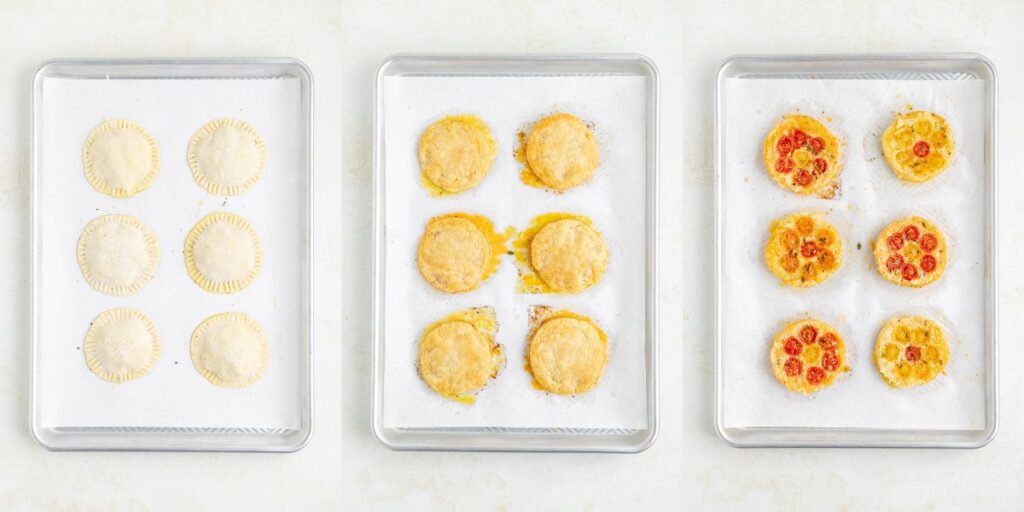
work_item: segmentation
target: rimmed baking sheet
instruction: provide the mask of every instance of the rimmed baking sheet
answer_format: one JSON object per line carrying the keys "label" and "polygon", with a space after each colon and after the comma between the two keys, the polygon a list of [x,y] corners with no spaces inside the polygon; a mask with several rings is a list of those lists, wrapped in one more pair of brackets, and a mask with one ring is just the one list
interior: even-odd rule
{"label": "rimmed baking sheet", "polygon": [[[726,441],[738,446],[922,446],[973,447],[988,443],[996,429],[995,302],[995,73],[990,63],[977,55],[948,56],[862,56],[738,57],[725,62],[718,76],[716,130],[717,200],[717,375],[716,428]],[[845,143],[840,192],[834,199],[805,197],[783,190],[769,179],[761,161],[761,141],[772,126],[788,113],[803,113],[823,120]],[[809,289],[783,288],[765,266],[762,254],[770,220],[799,211],[822,211],[844,239],[844,265],[824,283]],[[833,324],[846,339],[851,373],[810,397],[792,393],[776,382],[768,366],[767,347],[779,328],[792,319],[814,316]],[[923,314],[939,321],[946,330],[952,354],[946,374],[920,389],[891,389],[881,379],[871,359],[877,333],[887,319],[898,314]],[[933,220],[943,228],[951,245],[949,266],[940,281],[922,289],[901,288],[885,281],[876,271],[871,248],[876,236],[889,222],[914,213]],[[949,168],[934,180],[917,186],[896,179],[881,155],[880,137],[895,113],[912,109],[936,111],[950,122],[958,150]]]}
{"label": "rimmed baking sheet", "polygon": [[[385,61],[378,75],[375,153],[377,170],[376,309],[374,431],[384,444],[399,449],[638,451],[651,443],[656,428],[654,268],[657,74],[650,62],[636,56],[564,57],[464,57],[398,56]],[[416,247],[428,219],[451,211],[487,215],[500,231],[509,225],[523,230],[534,216],[551,212],[572,212],[590,217],[609,245],[609,269],[599,285],[575,296],[516,293],[517,272],[511,255],[503,256],[499,271],[474,292],[446,296],[427,285],[416,269]],[[479,306],[495,306],[499,323],[497,341],[503,345],[508,362],[503,372],[477,395],[476,405],[468,406],[437,396],[417,377],[415,363],[422,328],[456,310]],[[533,388],[523,365],[530,306],[549,305],[591,316],[609,336],[609,362],[600,386],[576,398],[550,395]],[[519,181],[520,164],[513,159],[518,132],[543,115],[566,110],[591,123],[601,149],[601,166],[592,181],[563,195],[529,187]],[[474,190],[453,196],[434,197],[421,185],[416,154],[417,140],[426,126],[447,114],[472,113],[487,121],[498,142],[498,155],[488,177]]]}
{"label": "rimmed baking sheet", "polygon": [[[310,344],[310,143],[311,74],[300,62],[287,59],[250,59],[246,60],[66,60],[46,62],[35,76],[33,122],[33,323],[32,432],[42,445],[55,449],[294,451],[306,444],[312,428]],[[154,279],[137,294],[121,297],[103,295],[86,284],[77,265],[75,247],[83,226],[95,217],[114,212],[138,217],[156,233],[162,256]],[[263,271],[249,287],[228,296],[202,291],[187,276],[182,251],[185,236],[197,220],[217,210],[240,214],[253,225],[263,242]],[[131,198],[110,198],[91,189],[82,172],[82,145],[89,131],[104,119],[128,118],[147,128],[157,141],[162,160],[160,173],[151,188]],[[191,133],[218,116],[240,118],[256,127],[269,151],[263,179],[244,195],[212,196],[195,183],[185,159]],[[211,385],[194,368],[189,355],[190,334],[203,319],[224,311],[243,311],[258,321],[269,336],[270,353],[267,371],[257,384],[232,390]],[[162,340],[163,354],[149,374],[128,383],[109,384],[88,371],[81,342],[93,318],[113,307],[138,307],[154,319]]]}

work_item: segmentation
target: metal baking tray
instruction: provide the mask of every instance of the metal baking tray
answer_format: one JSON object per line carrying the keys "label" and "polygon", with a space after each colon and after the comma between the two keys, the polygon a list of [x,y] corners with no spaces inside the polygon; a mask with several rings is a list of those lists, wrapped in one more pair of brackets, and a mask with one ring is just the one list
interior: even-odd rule
{"label": "metal baking tray", "polygon": [[[300,450],[312,433],[311,284],[312,205],[311,126],[312,76],[306,65],[294,59],[253,59],[54,60],[42,63],[33,79],[31,216],[32,220],[31,371],[30,432],[40,444],[51,450],[229,451],[284,452]],[[154,228],[161,245],[161,264],[153,281],[137,294],[116,298],[95,292],[82,280],[73,251],[69,251],[84,223],[97,215],[116,212],[139,216]],[[251,286],[232,295],[208,294],[190,282],[181,259],[181,245],[194,220],[213,211],[234,211],[251,219],[264,241],[265,268]],[[204,122],[219,116],[241,117],[255,124],[269,147],[267,167],[261,182],[244,195],[230,197],[211,196],[193,183],[185,158],[188,138]],[[153,133],[160,148],[161,172],[153,186],[133,198],[114,199],[93,191],[82,175],[81,146],[89,130],[105,118],[135,119]],[[264,378],[249,388],[229,389],[209,385],[193,368],[188,353],[190,332],[205,317],[221,311],[250,311],[270,336],[270,361]],[[164,351],[154,370],[130,384],[107,384],[87,370],[79,346],[92,317],[112,307],[141,307],[157,321]],[[272,221],[264,212],[283,212]]]}
{"label": "metal baking tray", "polygon": [[[399,450],[505,451],[548,452],[640,452],[654,443],[658,429],[657,348],[657,267],[658,93],[658,73],[653,63],[640,55],[396,55],[385,60],[377,71],[375,91],[374,165],[374,281],[373,433],[388,448]],[[407,352],[393,349],[415,345],[415,339],[402,339],[400,344],[388,345],[389,329],[406,320],[388,314],[386,298],[390,292],[397,294],[389,277],[387,262],[387,235],[403,222],[425,222],[427,218],[388,218],[386,203],[396,200],[388,185],[390,180],[415,178],[417,170],[386,161],[385,146],[393,142],[386,140],[386,105],[399,99],[387,94],[385,82],[396,77],[403,79],[462,77],[508,78],[515,80],[554,77],[642,77],[641,118],[636,121],[642,137],[641,149],[647,163],[642,168],[618,169],[622,172],[634,172],[644,180],[640,188],[645,204],[635,205],[643,222],[643,288],[640,294],[644,303],[636,330],[644,333],[635,346],[644,350],[636,358],[646,370],[640,407],[644,412],[644,428],[533,427],[520,425],[454,426],[441,424],[411,427],[385,424],[385,369],[390,358],[415,373],[414,361]],[[507,144],[511,133],[495,132],[500,147],[498,159],[511,159],[511,149]],[[510,360],[502,375],[519,371],[519,364]],[[568,304],[586,302],[586,298],[570,298]],[[453,112],[461,107],[453,104],[445,112]],[[501,343],[518,343],[514,340],[502,340],[499,333]],[[536,301],[554,300],[539,296]],[[516,109],[514,102],[505,109]],[[424,408],[438,407],[425,403]]]}
{"label": "metal baking tray", "polygon": [[[998,284],[997,249],[997,76],[994,66],[985,57],[975,54],[898,54],[882,55],[736,56],[725,61],[717,74],[715,116],[716,220],[715,248],[716,252],[716,384],[715,426],[718,434],[726,443],[738,447],[919,447],[976,448],[988,444],[996,435],[998,420],[997,380],[997,288]],[[979,287],[984,297],[983,331],[975,334],[983,339],[981,370],[977,375],[984,393],[983,410],[976,415],[980,428],[960,429],[920,428],[813,427],[790,424],[745,424],[728,417],[726,404],[733,398],[727,394],[724,378],[727,361],[723,359],[723,347],[733,341],[723,338],[723,325],[740,319],[723,317],[723,303],[730,299],[722,285],[726,251],[737,250],[723,245],[727,207],[724,196],[728,173],[754,173],[753,169],[726,168],[726,149],[729,143],[726,124],[726,83],[732,80],[761,80],[765,79],[792,79],[796,88],[801,80],[882,80],[981,81],[984,134],[980,139],[984,176],[982,216],[985,220],[983,268],[984,285]],[[874,368],[857,368],[853,370],[856,378],[878,378]],[[744,371],[749,373],[769,371],[766,365]]]}

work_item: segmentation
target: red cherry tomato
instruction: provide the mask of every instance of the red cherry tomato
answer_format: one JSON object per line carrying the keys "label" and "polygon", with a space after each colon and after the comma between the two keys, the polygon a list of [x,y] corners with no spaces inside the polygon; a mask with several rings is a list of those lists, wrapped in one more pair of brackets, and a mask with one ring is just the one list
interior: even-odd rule
{"label": "red cherry tomato", "polygon": [[820,153],[824,149],[825,143],[823,139],[819,137],[815,137],[810,140],[810,146],[812,153],[816,155]]}
{"label": "red cherry tomato", "polygon": [[785,363],[784,367],[786,375],[792,377],[800,374],[803,370],[803,366],[802,361],[794,357],[789,357]]}
{"label": "red cherry tomato", "polygon": [[938,243],[938,239],[934,234],[930,233],[926,233],[921,239],[920,244],[922,249],[926,252],[931,252],[937,248]]}
{"label": "red cherry tomato", "polygon": [[913,345],[908,345],[905,350],[905,355],[906,359],[910,362],[918,362],[921,358],[921,348],[917,346]]}
{"label": "red cherry tomato", "polygon": [[824,369],[820,367],[815,366],[808,369],[806,377],[808,382],[813,385],[818,385],[825,379],[826,373]]}
{"label": "red cherry tomato", "polygon": [[777,141],[776,148],[780,156],[787,156],[793,151],[794,147],[793,141],[791,137],[787,136],[783,136]]}
{"label": "red cherry tomato", "polygon": [[922,140],[915,143],[913,147],[913,151],[916,156],[920,158],[926,158],[930,152],[930,146],[928,142]]}
{"label": "red cherry tomato", "polygon": [[777,172],[784,174],[791,172],[795,168],[795,163],[792,158],[786,157],[781,157],[776,161],[775,168]]}
{"label": "red cherry tomato", "polygon": [[799,355],[802,351],[802,346],[799,340],[795,337],[791,336],[785,340],[784,347],[784,351],[789,355],[795,356]]}
{"label": "red cherry tomato", "polygon": [[903,256],[899,254],[893,254],[887,259],[886,263],[886,267],[890,272],[895,271],[902,269],[905,263]]}
{"label": "red cherry tomato", "polygon": [[937,261],[934,256],[926,254],[922,258],[920,262],[921,270],[926,273],[929,273],[935,270],[937,266]]}
{"label": "red cherry tomato", "polygon": [[904,245],[904,241],[901,233],[896,233],[887,238],[887,243],[890,249],[897,251],[901,249]]}
{"label": "red cherry tomato", "polygon": [[799,331],[798,335],[801,341],[808,345],[814,343],[816,340],[818,333],[817,329],[812,325],[809,324],[802,327]]}
{"label": "red cherry tomato", "polygon": [[902,276],[904,280],[911,281],[918,277],[918,271],[916,266],[911,263],[907,263],[904,267],[902,272]]}

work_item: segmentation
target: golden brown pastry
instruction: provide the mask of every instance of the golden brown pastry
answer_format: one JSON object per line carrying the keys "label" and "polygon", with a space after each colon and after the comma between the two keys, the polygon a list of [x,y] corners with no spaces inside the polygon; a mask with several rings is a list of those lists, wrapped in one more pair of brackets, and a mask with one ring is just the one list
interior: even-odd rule
{"label": "golden brown pastry", "polygon": [[773,339],[770,351],[770,364],[775,378],[790,390],[806,394],[810,394],[831,385],[839,374],[849,371],[846,361],[846,353],[844,340],[836,330],[825,322],[814,319],[802,319],[787,324]]}
{"label": "golden brown pastry", "polygon": [[842,165],[838,139],[821,123],[815,119],[804,115],[788,115],[766,135],[763,145],[763,155],[765,168],[772,179],[785,189],[804,195],[812,194],[824,197],[832,197],[838,185],[838,179]]}

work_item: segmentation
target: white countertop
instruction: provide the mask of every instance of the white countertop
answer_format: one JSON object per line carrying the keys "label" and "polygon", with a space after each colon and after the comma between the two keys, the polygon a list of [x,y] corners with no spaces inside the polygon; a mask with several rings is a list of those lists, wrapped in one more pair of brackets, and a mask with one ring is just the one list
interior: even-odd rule
{"label": "white countertop", "polygon": [[[0,8],[0,220],[0,325],[6,326],[5,342],[0,344],[0,511],[43,510],[591,510],[1015,510],[1024,504],[1024,374],[1011,366],[1024,357],[1011,324],[1024,307],[1024,275],[1017,252],[1024,240],[1019,224],[1024,205],[1012,192],[1024,185],[1021,154],[1024,72],[1018,52],[1024,47],[1024,4],[1017,2],[846,2],[758,1],[744,2],[384,2],[230,2],[180,1],[169,7],[152,2],[40,2],[15,0],[0,3]],[[661,434],[653,448],[639,455],[447,453],[398,453],[382,448],[370,433],[372,86],[377,64],[395,52],[639,52],[652,58],[662,71],[660,280]],[[724,58],[738,53],[925,52],[980,52],[994,61],[1000,77],[1001,259],[1001,429],[993,444],[978,450],[740,450],[725,445],[713,431],[712,190],[712,124],[714,75]],[[315,296],[316,428],[310,445],[296,454],[52,453],[35,444],[28,431],[29,298],[29,107],[31,75],[42,60],[61,57],[173,57],[290,56],[304,60],[315,74],[316,270]]]}

